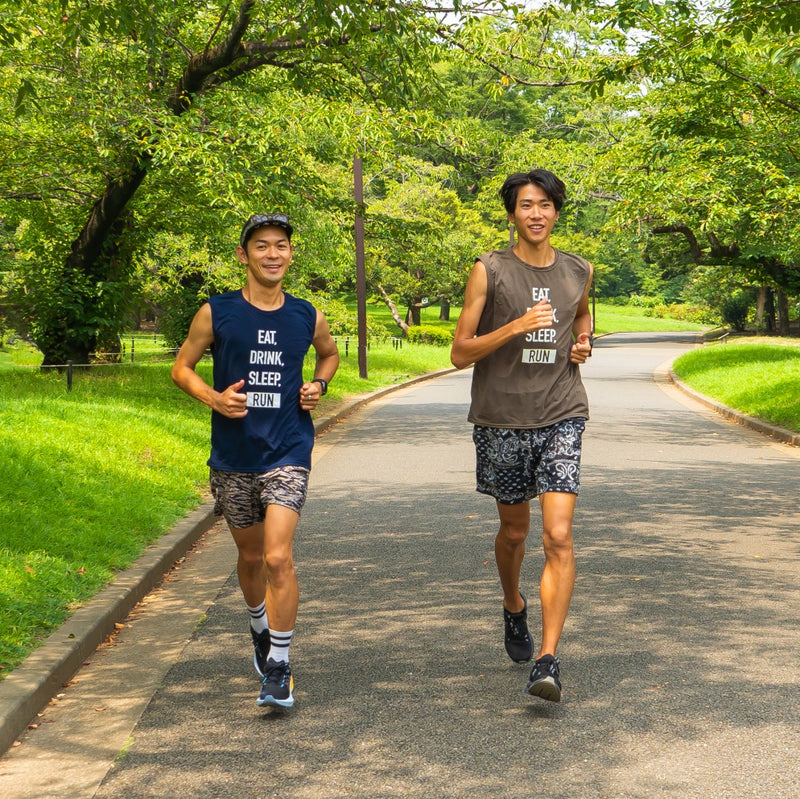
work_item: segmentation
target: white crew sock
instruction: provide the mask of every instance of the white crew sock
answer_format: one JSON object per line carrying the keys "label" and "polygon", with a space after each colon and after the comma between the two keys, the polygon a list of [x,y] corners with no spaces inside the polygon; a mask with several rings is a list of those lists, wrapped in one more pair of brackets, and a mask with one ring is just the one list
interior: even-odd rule
{"label": "white crew sock", "polygon": [[250,625],[254,632],[260,633],[268,629],[268,622],[266,612],[265,602],[262,602],[259,606],[255,607],[247,606],[248,611],[250,618]]}
{"label": "white crew sock", "polygon": [[294,630],[284,632],[282,631],[270,630],[270,635],[271,645],[269,655],[269,659],[281,663],[289,663],[289,650]]}

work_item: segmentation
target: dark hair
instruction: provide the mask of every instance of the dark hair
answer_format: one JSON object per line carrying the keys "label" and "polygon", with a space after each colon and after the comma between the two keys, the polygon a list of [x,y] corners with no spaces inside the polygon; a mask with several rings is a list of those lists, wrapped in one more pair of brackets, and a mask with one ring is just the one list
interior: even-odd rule
{"label": "dark hair", "polygon": [[551,172],[544,169],[534,169],[528,172],[513,173],[505,181],[499,192],[508,213],[513,213],[516,208],[518,189],[523,186],[532,184],[541,188],[553,204],[556,210],[560,211],[566,199],[566,188],[564,182]]}

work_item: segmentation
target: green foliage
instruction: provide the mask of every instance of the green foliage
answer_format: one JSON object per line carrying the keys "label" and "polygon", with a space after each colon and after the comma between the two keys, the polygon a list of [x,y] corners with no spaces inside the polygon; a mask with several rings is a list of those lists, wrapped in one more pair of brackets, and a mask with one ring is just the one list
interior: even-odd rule
{"label": "green foliage", "polygon": [[712,310],[706,307],[701,307],[684,304],[673,303],[669,304],[660,302],[656,301],[644,309],[644,316],[649,317],[673,320],[688,321],[699,325],[718,324],[719,316]]}
{"label": "green foliage", "polygon": [[754,304],[754,298],[752,292],[740,291],[733,295],[728,297],[723,301],[721,309],[721,315],[723,323],[730,326],[736,331],[744,331],[752,308]]}
{"label": "green foliage", "polygon": [[[643,235],[659,235],[661,256],[649,241],[650,261],[663,272],[655,280],[670,281],[674,299],[689,285],[696,266],[718,269],[721,277],[729,266],[736,269],[742,285],[771,286],[796,294],[800,242],[793,217],[797,202],[798,162],[794,146],[800,132],[800,97],[796,75],[787,60],[790,47],[788,16],[776,23],[765,19],[776,7],[758,3],[735,4],[730,9],[622,0],[605,6],[584,7],[595,20],[625,31],[636,28],[639,33],[609,60],[605,102],[615,112],[607,116],[609,140],[596,164],[597,190],[620,197],[613,213],[619,228],[636,225]],[[672,253],[664,251],[665,236],[672,239]],[[645,292],[654,293],[655,284],[644,283]],[[685,263],[685,275],[673,268]]]}
{"label": "green foliage", "polygon": [[[357,312],[349,307],[344,300],[329,294],[316,293],[305,297],[323,312],[331,330],[332,335],[338,339],[345,337],[351,337],[356,340],[358,333],[358,321]],[[385,341],[390,337],[386,327],[377,322],[372,315],[368,313],[366,321],[366,331],[368,342],[376,342]],[[299,296],[304,296],[302,291]]]}
{"label": "green foliage", "polygon": [[349,262],[341,246],[352,216],[351,186],[345,180],[356,148],[382,149],[397,131],[413,130],[424,115],[403,111],[403,103],[424,104],[431,88],[431,59],[471,7],[460,3],[460,14],[445,20],[416,3],[335,3],[310,0],[287,6],[276,0],[237,3],[139,2],[81,4],[26,1],[5,5],[0,58],[0,140],[2,144],[0,215],[4,229],[28,228],[28,241],[4,245],[13,263],[18,291],[13,297],[26,311],[31,331],[52,362],[118,334],[139,290],[131,279],[133,253],[151,250],[161,232],[190,237],[216,257],[236,243],[235,230],[252,210],[285,210],[308,231],[313,248],[303,260],[307,279],[320,289],[337,287]]}
{"label": "green foliage", "polygon": [[493,232],[483,224],[477,213],[464,205],[455,192],[447,186],[455,177],[451,167],[436,167],[416,159],[406,158],[396,162],[393,169],[387,169],[370,181],[370,195],[367,199],[368,214],[367,223],[368,234],[367,247],[368,279],[371,284],[383,287],[389,294],[400,297],[409,310],[431,298],[459,299],[462,295],[466,274],[476,255],[493,239]]}
{"label": "green foliage", "polygon": [[[427,300],[459,300],[474,256],[508,241],[507,224],[496,191],[507,173],[541,165],[567,181],[569,198],[556,231],[556,244],[592,260],[598,297],[650,294],[668,305],[707,303],[713,315],[738,290],[769,285],[796,302],[800,292],[800,229],[793,223],[800,196],[796,141],[800,140],[796,3],[778,5],[741,0],[715,8],[651,0],[573,1],[534,9],[527,3],[499,3],[489,15],[481,2],[460,3],[446,16],[412,2],[338,4],[324,0],[195,3],[128,0],[117,3],[3,2],[0,62],[0,300],[14,311],[14,328],[35,337],[51,362],[111,344],[138,308],[158,311],[162,327],[177,344],[196,305],[211,291],[231,288],[241,282],[233,252],[242,220],[253,211],[286,210],[296,223],[296,255],[286,286],[297,293],[351,291],[354,279],[352,158],[363,155],[370,291],[384,290],[414,312]],[[192,72],[232,31],[245,31],[223,70],[216,61]]]}
{"label": "green foliage", "polygon": [[452,333],[441,328],[423,325],[409,327],[407,338],[410,343],[419,343],[430,344],[438,346],[450,346],[453,340]]}

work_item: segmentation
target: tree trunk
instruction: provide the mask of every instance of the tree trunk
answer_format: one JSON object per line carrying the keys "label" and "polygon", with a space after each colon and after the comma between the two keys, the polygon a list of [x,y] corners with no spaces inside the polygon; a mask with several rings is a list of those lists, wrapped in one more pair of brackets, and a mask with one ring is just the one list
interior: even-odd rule
{"label": "tree trunk", "polygon": [[766,332],[769,334],[774,333],[776,329],[775,320],[775,315],[774,294],[772,289],[768,287],[766,290],[765,304]]}
{"label": "tree trunk", "polygon": [[[75,241],[64,265],[63,277],[73,285],[87,285],[82,293],[79,289],[65,306],[68,310],[52,320],[42,342],[36,342],[44,354],[43,366],[63,364],[70,360],[76,363],[87,363],[97,341],[97,331],[93,334],[82,318],[84,307],[92,307],[97,301],[97,283],[107,278],[116,246],[125,228],[122,216],[127,205],[140,186],[149,169],[152,157],[149,153],[128,156],[133,160],[121,165],[118,178],[109,179],[103,194],[93,207],[86,223]],[[219,74],[243,56],[241,40],[249,25],[255,0],[242,0],[237,16],[224,40],[218,47],[207,49],[191,58],[166,104],[177,117],[191,107],[191,97],[201,93],[215,77],[220,83],[229,80],[237,74],[251,71],[269,62],[269,54],[254,58],[241,66],[238,73]],[[119,326],[120,320],[108,319],[109,327]]]}
{"label": "tree trunk", "polygon": [[395,322],[405,335],[407,335],[409,326],[404,322],[400,316],[396,305],[381,284],[377,284],[377,287],[389,309],[392,316]]}
{"label": "tree trunk", "polygon": [[450,321],[450,303],[449,299],[443,298],[441,300],[439,318],[440,321]]}
{"label": "tree trunk", "polygon": [[779,335],[788,336],[790,333],[788,295],[783,291],[778,289],[777,294],[778,328]]}
{"label": "tree trunk", "polygon": [[765,329],[765,313],[767,297],[767,289],[764,285],[758,288],[756,308],[756,317],[755,321],[756,325],[756,333],[762,333]]}
{"label": "tree trunk", "polygon": [[421,309],[420,304],[412,303],[407,310],[406,320],[409,326],[419,326],[421,323]]}
{"label": "tree trunk", "polygon": [[83,228],[74,242],[64,265],[65,280],[72,274],[87,278],[85,282],[86,288],[51,325],[43,340],[36,342],[44,354],[42,366],[63,365],[70,361],[77,364],[87,364],[97,342],[97,332],[87,333],[82,323],[83,307],[96,307],[98,303],[98,283],[108,279],[119,240],[125,229],[124,210],[146,176],[150,158],[139,158],[119,179],[109,181],[103,194],[95,203]]}

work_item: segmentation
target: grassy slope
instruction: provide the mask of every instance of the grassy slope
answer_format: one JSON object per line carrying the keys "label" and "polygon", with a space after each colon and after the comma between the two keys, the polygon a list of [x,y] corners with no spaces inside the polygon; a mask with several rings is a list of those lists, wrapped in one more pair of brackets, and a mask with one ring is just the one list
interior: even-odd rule
{"label": "grassy slope", "polygon": [[800,433],[800,341],[793,339],[772,339],[740,339],[728,344],[715,344],[684,354],[674,364],[675,373],[695,390],[739,411]]}

